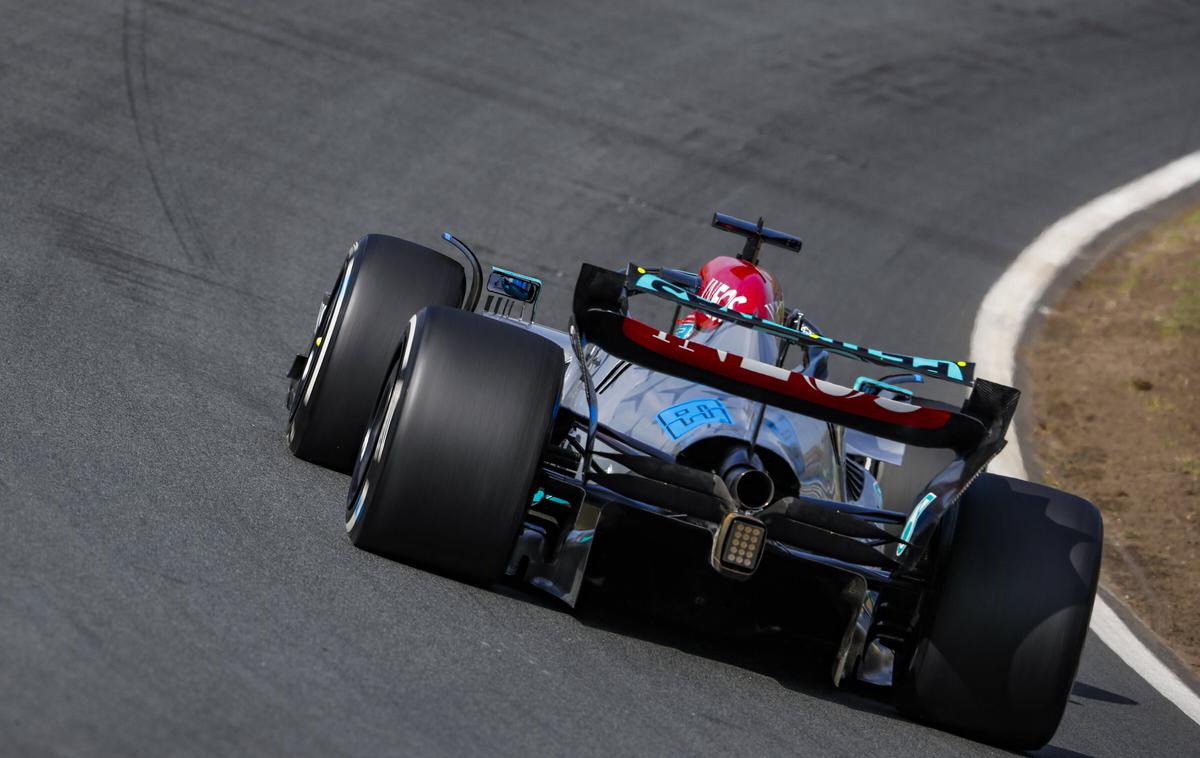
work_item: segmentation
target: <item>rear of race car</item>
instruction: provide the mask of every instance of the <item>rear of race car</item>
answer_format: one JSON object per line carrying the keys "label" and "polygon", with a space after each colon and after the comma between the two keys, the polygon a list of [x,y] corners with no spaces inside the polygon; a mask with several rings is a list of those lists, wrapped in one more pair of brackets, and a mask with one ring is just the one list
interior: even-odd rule
{"label": "rear of race car", "polygon": [[[893,688],[902,710],[937,725],[1012,747],[1044,745],[1058,725],[1086,631],[1099,563],[1099,520],[1091,504],[1047,488],[984,473],[988,461],[1000,450],[1020,393],[974,377],[972,364],[886,352],[827,337],[766,288],[753,308],[740,308],[729,288],[709,299],[698,275],[631,264],[623,273],[584,265],[576,285],[570,326],[565,333],[532,323],[541,282],[510,271],[493,268],[481,308],[482,276],[475,262],[472,290],[465,295],[461,278],[446,285],[440,301],[422,304],[420,291],[400,305],[374,293],[402,288],[412,269],[381,265],[380,244],[373,257],[351,251],[332,310],[324,309],[308,360],[298,358],[290,407],[307,420],[340,403],[313,380],[336,386],[346,319],[366,313],[377,322],[408,324],[382,348],[377,392],[366,419],[347,425],[333,448],[311,434],[316,422],[292,426],[293,451],[336,449],[338,467],[352,469],[345,529],[359,547],[482,585],[508,574],[574,605],[587,579],[615,572],[647,579],[664,568],[706,566],[707,583],[735,603],[755,595],[780,619],[803,617],[805,594],[793,570],[804,570],[843,610],[832,668],[835,684],[850,678]],[[884,510],[875,477],[903,445],[948,449],[954,457],[903,510]],[[798,251],[798,238],[719,214],[713,225],[748,239],[738,263],[754,269],[763,242]],[[902,372],[842,387],[824,378],[830,353]],[[961,407],[919,399],[900,384],[930,378],[971,388]],[[642,295],[675,305],[675,318],[661,329],[630,317],[628,301]],[[617,553],[592,549],[623,523],[636,537],[633,549]],[[443,261],[392,243],[387,250],[444,271]],[[789,348],[802,358],[800,371],[784,367]],[[469,247],[447,237],[472,262]],[[325,374],[310,370],[328,355]]]}

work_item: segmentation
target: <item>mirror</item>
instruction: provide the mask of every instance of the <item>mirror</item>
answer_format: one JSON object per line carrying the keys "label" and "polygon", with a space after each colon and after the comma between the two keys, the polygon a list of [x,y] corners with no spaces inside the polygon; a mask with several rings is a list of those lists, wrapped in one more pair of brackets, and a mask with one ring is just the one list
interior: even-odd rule
{"label": "mirror", "polygon": [[522,303],[536,303],[541,287],[540,280],[498,268],[493,268],[487,283],[487,290],[491,292]]}

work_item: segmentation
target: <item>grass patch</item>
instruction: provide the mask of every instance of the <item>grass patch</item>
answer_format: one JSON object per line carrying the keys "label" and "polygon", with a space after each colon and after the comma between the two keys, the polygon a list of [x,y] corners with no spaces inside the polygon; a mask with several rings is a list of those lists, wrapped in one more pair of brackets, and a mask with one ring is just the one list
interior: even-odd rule
{"label": "grass patch", "polygon": [[1182,472],[1194,479],[1200,479],[1200,457],[1192,456],[1184,456],[1180,461]]}
{"label": "grass patch", "polygon": [[1192,265],[1193,275],[1176,283],[1173,287],[1176,297],[1161,325],[1163,336],[1170,337],[1200,333],[1200,261]]}
{"label": "grass patch", "polygon": [[1129,272],[1127,276],[1122,280],[1118,286],[1118,291],[1123,295],[1127,297],[1132,293],[1133,289],[1137,286],[1139,279],[1138,271],[1134,270]]}

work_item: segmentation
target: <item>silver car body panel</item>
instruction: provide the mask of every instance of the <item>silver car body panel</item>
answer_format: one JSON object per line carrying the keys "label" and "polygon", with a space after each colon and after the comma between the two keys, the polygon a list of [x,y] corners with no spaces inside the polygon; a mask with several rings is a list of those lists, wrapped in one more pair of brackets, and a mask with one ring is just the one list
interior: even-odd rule
{"label": "silver car body panel", "polygon": [[[762,405],[736,395],[649,370],[615,358],[593,345],[584,348],[585,367],[581,367],[567,333],[540,324],[505,318],[508,324],[530,330],[560,346],[567,364],[561,404],[585,419],[590,414],[580,370],[588,369],[598,393],[598,422],[658,449],[672,460],[696,442],[713,437],[747,441],[754,439],[756,445],[786,461],[799,483],[801,495],[830,500],[842,500],[866,507],[882,508],[882,494],[869,472],[858,470],[863,484],[848,498],[842,430],[822,421]],[[553,561],[547,561],[541,532],[528,527],[518,541],[510,563],[510,574],[522,572],[528,582],[573,605],[578,597],[601,507],[588,501]],[[723,350],[775,364],[780,344],[774,338],[730,324],[693,335],[692,339]],[[727,415],[693,424],[681,431],[667,429],[660,414],[696,401],[723,409]],[[613,495],[612,500],[670,517],[679,522],[713,531],[714,525]],[[779,544],[774,550],[792,558],[804,558],[803,552]],[[617,464],[599,457],[597,463],[609,473],[625,471]],[[756,439],[753,433],[759,412],[764,416]],[[848,579],[856,575],[847,567]]]}

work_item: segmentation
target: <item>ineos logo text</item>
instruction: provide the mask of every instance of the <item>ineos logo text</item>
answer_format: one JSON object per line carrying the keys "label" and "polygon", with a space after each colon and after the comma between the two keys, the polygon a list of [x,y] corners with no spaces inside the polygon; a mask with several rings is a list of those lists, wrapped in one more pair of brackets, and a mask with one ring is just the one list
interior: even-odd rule
{"label": "ineos logo text", "polygon": [[716,304],[732,308],[744,304],[749,300],[746,296],[739,296],[737,290],[718,280],[712,279],[707,284],[699,296]]}

